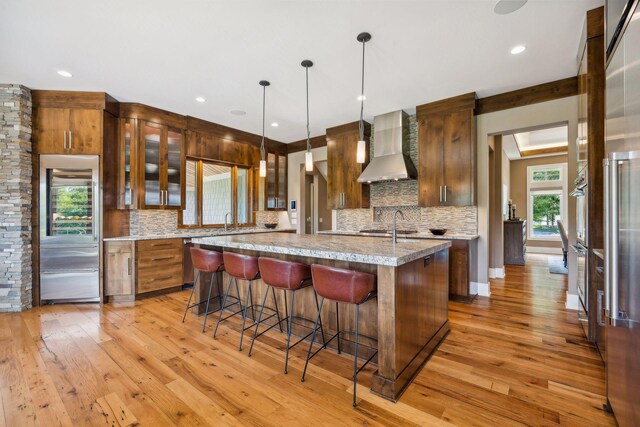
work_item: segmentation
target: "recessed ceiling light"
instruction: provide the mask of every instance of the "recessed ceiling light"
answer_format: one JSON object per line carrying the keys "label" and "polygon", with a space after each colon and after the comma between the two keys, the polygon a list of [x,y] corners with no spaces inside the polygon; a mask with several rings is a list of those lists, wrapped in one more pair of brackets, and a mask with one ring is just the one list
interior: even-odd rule
{"label": "recessed ceiling light", "polygon": [[205,98],[200,96],[201,97],[196,97],[196,99],[195,99],[197,102],[202,103],[206,102],[206,99]]}
{"label": "recessed ceiling light", "polygon": [[358,101],[362,101],[367,99],[366,96],[367,95],[359,95],[357,98]]}
{"label": "recessed ceiling light", "polygon": [[280,125],[276,122],[274,122],[270,124],[272,125],[270,126],[274,127],[278,127]]}
{"label": "recessed ceiling light", "polygon": [[67,78],[71,78],[73,75],[69,72],[65,70],[59,70],[57,73],[61,76]]}
{"label": "recessed ceiling light", "polygon": [[525,51],[526,47],[523,45],[518,45],[514,47],[513,47],[510,52],[513,55],[519,54]]}
{"label": "recessed ceiling light", "polygon": [[512,13],[520,9],[526,4],[527,0],[499,0],[494,7],[494,12],[500,15],[504,15]]}
{"label": "recessed ceiling light", "polygon": [[240,110],[232,110],[229,112],[233,115],[239,116],[243,116],[246,115],[246,111]]}

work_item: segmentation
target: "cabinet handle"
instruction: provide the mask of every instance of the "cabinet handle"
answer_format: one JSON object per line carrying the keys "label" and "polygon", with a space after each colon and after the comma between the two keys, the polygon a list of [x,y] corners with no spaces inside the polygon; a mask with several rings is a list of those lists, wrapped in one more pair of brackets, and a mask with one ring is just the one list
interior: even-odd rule
{"label": "cabinet handle", "polygon": [[602,312],[603,310],[602,303],[604,292],[605,291],[599,290],[597,292],[597,324],[600,326],[605,326],[605,324],[603,320]]}
{"label": "cabinet handle", "polygon": [[445,184],[444,189],[444,202],[447,202],[447,187]]}
{"label": "cabinet handle", "polygon": [[165,276],[156,278],[152,278],[151,280],[152,282],[165,280],[173,278],[173,276],[169,275],[170,276]]}
{"label": "cabinet handle", "polygon": [[72,132],[73,131],[69,130],[69,149],[72,149]]}
{"label": "cabinet handle", "polygon": [[132,259],[130,256],[127,260],[127,272],[130,277],[132,274]]}
{"label": "cabinet handle", "polygon": [[66,151],[67,147],[67,131],[65,131],[63,132],[64,138],[64,148]]}
{"label": "cabinet handle", "polygon": [[173,259],[175,257],[171,256],[166,256],[168,257],[152,258],[151,261],[157,261]]}
{"label": "cabinet handle", "polygon": [[442,194],[442,186],[440,186],[439,189],[439,201],[441,202],[443,201]]}

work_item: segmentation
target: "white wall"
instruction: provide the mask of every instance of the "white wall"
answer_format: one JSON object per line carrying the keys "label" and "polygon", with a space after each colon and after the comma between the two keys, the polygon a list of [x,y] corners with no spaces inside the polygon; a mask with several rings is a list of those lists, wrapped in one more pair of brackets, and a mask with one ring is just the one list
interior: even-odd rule
{"label": "white wall", "polygon": [[[478,148],[477,152],[478,168],[478,229],[480,237],[478,251],[478,282],[483,283],[488,283],[488,242],[489,220],[488,214],[489,206],[489,148],[488,135],[507,133],[513,130],[519,130],[557,123],[567,123],[569,128],[568,173],[568,182],[572,183],[576,176],[575,164],[576,158],[575,146],[574,142],[577,137],[577,96],[546,102],[477,116],[477,138]],[[568,208],[568,231],[570,245],[576,242],[575,219],[575,200],[571,197]],[[569,251],[569,294],[576,294],[576,256]]]}
{"label": "white wall", "polygon": [[[289,200],[296,200],[298,206],[299,205],[300,197],[300,167],[305,161],[305,151],[301,151],[299,152],[288,154],[288,196]],[[314,162],[323,161],[327,160],[327,149],[326,146],[312,149],[313,157]],[[300,235],[304,226],[304,222],[300,220],[299,214],[297,224],[292,225]],[[291,218],[290,203],[289,205],[289,218]]]}

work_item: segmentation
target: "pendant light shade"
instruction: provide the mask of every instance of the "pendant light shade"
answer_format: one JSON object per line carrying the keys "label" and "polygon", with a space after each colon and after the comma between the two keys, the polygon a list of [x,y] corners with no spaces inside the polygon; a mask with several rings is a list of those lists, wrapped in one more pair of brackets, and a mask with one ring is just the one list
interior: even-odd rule
{"label": "pendant light shade", "polygon": [[361,94],[359,98],[361,103],[359,126],[359,131],[360,133],[357,145],[356,160],[357,163],[362,164],[366,162],[366,143],[364,139],[364,127],[363,120],[364,102],[365,98],[364,89],[365,63],[365,43],[371,40],[371,34],[364,32],[357,35],[357,41],[362,43],[362,61],[361,84]]}
{"label": "pendant light shade", "polygon": [[313,62],[309,60],[305,60],[300,64],[305,68],[306,82],[306,119],[307,141],[307,150],[305,154],[305,169],[308,173],[313,171],[313,155],[311,151],[310,137],[309,114],[309,76],[308,72],[310,67],[313,66]]}
{"label": "pendant light shade", "polygon": [[264,141],[265,137],[265,107],[266,91],[266,87],[270,85],[269,81],[263,80],[258,83],[263,87],[263,93],[262,116],[262,137],[261,141],[260,150],[261,158],[259,166],[259,176],[264,178],[267,174],[266,162]]}

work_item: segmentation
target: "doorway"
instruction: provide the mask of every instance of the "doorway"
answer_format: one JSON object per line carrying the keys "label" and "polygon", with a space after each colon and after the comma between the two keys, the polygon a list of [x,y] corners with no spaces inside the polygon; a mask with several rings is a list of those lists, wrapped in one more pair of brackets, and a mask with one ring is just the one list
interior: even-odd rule
{"label": "doorway", "polygon": [[315,162],[313,172],[306,172],[304,163],[301,166],[300,172],[301,181],[300,186],[301,190],[300,199],[299,218],[304,224],[301,228],[301,233],[306,234],[317,234],[319,231],[332,230],[332,212],[328,207],[327,196],[326,161]]}

